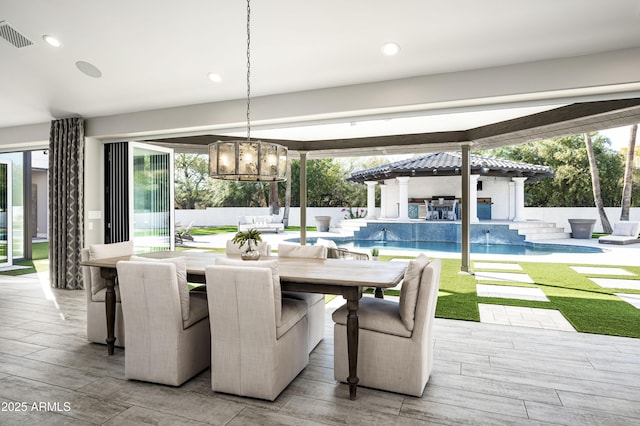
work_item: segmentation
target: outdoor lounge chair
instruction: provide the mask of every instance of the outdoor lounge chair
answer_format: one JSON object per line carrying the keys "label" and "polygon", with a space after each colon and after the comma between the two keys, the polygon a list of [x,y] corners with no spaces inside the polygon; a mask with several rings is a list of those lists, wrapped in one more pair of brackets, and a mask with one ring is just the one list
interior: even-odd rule
{"label": "outdoor lounge chair", "polygon": [[321,238],[317,238],[315,246],[323,246],[327,247],[327,258],[345,259],[354,260],[369,260],[369,255],[365,253],[347,250],[347,249],[338,247],[334,241]]}
{"label": "outdoor lounge chair", "polygon": [[[358,367],[359,385],[394,392],[421,397],[431,372],[433,363],[433,325],[438,294],[441,266],[441,262],[438,258],[430,262],[425,255],[420,255],[417,259],[409,262],[401,290],[400,303],[372,297],[363,297],[360,301],[358,313],[359,326],[358,349]],[[347,343],[347,308],[345,304],[333,313],[334,329],[334,378],[345,383],[349,373]]]}
{"label": "outdoor lounge chair", "polygon": [[623,245],[635,243],[640,243],[640,238],[637,237],[640,232],[640,222],[622,221],[615,224],[612,234],[608,236],[601,236],[599,239],[599,243],[604,244],[612,244]]}

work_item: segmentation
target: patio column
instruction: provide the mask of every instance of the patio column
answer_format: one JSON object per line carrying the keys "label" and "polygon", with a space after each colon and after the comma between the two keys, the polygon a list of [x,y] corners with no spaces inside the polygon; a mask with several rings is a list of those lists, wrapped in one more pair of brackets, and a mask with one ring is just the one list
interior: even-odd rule
{"label": "patio column", "polygon": [[398,197],[399,207],[399,214],[398,219],[407,221],[409,220],[408,211],[408,183],[411,177],[396,177],[399,184],[399,193]]}
{"label": "patio column", "polygon": [[523,222],[527,220],[524,217],[524,183],[527,178],[525,177],[515,177],[511,179],[514,183],[515,190],[514,203],[514,213],[515,215],[513,220],[516,222]]}
{"label": "patio column", "polygon": [[387,186],[384,182],[380,184],[381,195],[380,214],[379,218],[386,218],[387,216]]}
{"label": "patio column", "polygon": [[469,193],[469,217],[470,223],[475,223],[479,222],[477,214],[477,185],[480,175],[470,174]]}
{"label": "patio column", "polygon": [[508,216],[508,220],[513,220],[515,216],[515,182],[511,181],[508,184],[508,210],[509,208]]}
{"label": "patio column", "polygon": [[307,151],[299,151],[300,157],[300,170],[299,175],[300,183],[299,181],[300,193],[300,245],[306,245],[306,232],[307,220],[306,216],[307,200],[307,175],[306,171]]}
{"label": "patio column", "polygon": [[367,212],[366,219],[375,219],[375,185],[378,183],[375,181],[364,181],[367,186]]}

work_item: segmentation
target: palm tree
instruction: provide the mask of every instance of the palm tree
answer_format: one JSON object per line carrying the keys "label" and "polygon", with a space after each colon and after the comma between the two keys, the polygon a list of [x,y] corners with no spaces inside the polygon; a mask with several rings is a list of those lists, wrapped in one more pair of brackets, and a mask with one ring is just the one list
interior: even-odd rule
{"label": "palm tree", "polygon": [[586,132],[584,135],[588,158],[590,166],[594,199],[596,207],[597,207],[604,233],[608,234],[612,233],[612,228],[606,214],[601,195],[599,175],[592,143],[590,135]]}
{"label": "palm tree", "polygon": [[629,221],[629,214],[632,198],[633,165],[635,150],[635,144],[638,125],[636,124],[632,126],[631,125],[630,136],[628,143],[628,150],[627,152],[623,187],[622,198],[621,213],[620,220]]}

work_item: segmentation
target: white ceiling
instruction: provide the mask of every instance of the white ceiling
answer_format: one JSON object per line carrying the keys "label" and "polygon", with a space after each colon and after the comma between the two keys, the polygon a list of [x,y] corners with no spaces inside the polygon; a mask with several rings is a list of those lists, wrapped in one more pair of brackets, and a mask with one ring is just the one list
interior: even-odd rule
{"label": "white ceiling", "polygon": [[[596,54],[640,47],[640,0],[539,0],[535,1],[485,0],[434,1],[430,0],[315,0],[265,0],[252,2],[251,93],[256,97],[359,84]],[[45,123],[52,119],[78,115],[89,118],[188,105],[243,99],[246,95],[246,4],[238,0],[111,0],[107,1],[47,0],[0,0],[0,18],[36,44],[19,50],[0,38],[0,128]],[[440,129],[460,127],[462,121],[482,123],[498,121],[558,106],[558,102],[513,111],[503,108],[487,112],[427,121],[415,117],[401,121],[369,120],[359,124],[341,123],[322,128],[307,125],[293,128],[291,123],[268,127],[257,136],[308,139],[326,131],[328,137],[345,137]],[[90,62],[102,71],[102,78],[87,77],[74,66],[79,60]],[[381,44],[393,40],[402,46],[399,55],[390,58],[381,54]],[[50,47],[41,39],[44,34],[54,35],[63,43],[61,48]],[[222,75],[221,83],[212,83],[206,76],[210,71]]]}

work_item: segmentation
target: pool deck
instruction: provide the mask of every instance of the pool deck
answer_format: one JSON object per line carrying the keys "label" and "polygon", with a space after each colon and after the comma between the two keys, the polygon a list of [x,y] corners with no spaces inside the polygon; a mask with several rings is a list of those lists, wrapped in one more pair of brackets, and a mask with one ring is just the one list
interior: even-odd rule
{"label": "pool deck", "polygon": [[[607,265],[623,265],[636,266],[640,265],[640,244],[634,244],[622,246],[599,244],[597,239],[562,239],[560,240],[537,240],[535,244],[563,245],[569,245],[585,247],[596,247],[602,249],[603,253],[557,253],[537,255],[476,254],[471,253],[471,259],[475,261],[489,260],[496,261],[557,263],[565,263]],[[234,235],[230,233],[207,236],[196,236],[193,242],[185,241],[185,246],[192,247],[225,248],[226,242]],[[279,234],[273,233],[262,233],[263,240],[269,242],[275,251],[280,243],[300,236],[298,231],[287,231]],[[346,233],[330,232],[307,231],[307,238],[344,238]],[[397,255],[416,256],[418,252],[414,250],[387,250],[380,248],[380,255]],[[429,252],[440,258],[461,258],[461,253],[441,252]]]}

